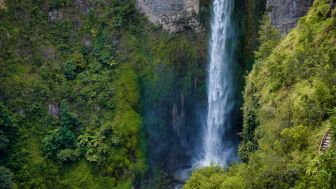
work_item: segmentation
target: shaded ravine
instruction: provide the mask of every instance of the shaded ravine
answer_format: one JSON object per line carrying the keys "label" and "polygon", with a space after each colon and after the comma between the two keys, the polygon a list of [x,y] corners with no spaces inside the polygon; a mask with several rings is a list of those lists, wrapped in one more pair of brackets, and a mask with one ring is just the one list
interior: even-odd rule
{"label": "shaded ravine", "polygon": [[[243,36],[238,36],[237,30],[241,17],[233,14],[239,12],[234,5],[234,0],[213,0],[211,27],[211,38],[206,42],[199,44],[204,47],[208,44],[208,48],[204,48],[204,52],[197,49],[197,57],[190,56],[189,51],[181,50],[180,45],[176,45],[176,50],[171,50],[173,56],[180,55],[173,59],[174,64],[158,64],[151,74],[146,73],[149,79],[143,78],[141,82],[142,94],[142,112],[144,119],[144,130],[148,152],[147,157],[150,170],[144,179],[145,185],[152,185],[158,188],[170,188],[181,187],[191,174],[194,169],[214,163],[224,167],[228,165],[237,159],[237,151],[239,139],[238,133],[241,123],[241,112],[240,114],[242,76],[236,53],[239,49],[235,46]],[[217,129],[207,127],[210,115],[221,119]],[[213,106],[208,106],[206,90],[209,94],[220,94],[218,101],[211,102]],[[199,43],[187,33],[183,33],[173,37],[170,41],[180,40],[179,36],[189,36],[187,41],[193,44]],[[210,113],[214,108],[218,110],[216,115]],[[211,141],[213,134],[217,135],[215,142]],[[206,61],[209,65],[208,74],[206,74]],[[237,3],[238,7],[242,8],[242,4]],[[210,83],[214,79],[217,83]],[[216,91],[216,86],[221,87]],[[158,78],[152,81],[152,77]],[[160,186],[155,185],[160,182]]]}

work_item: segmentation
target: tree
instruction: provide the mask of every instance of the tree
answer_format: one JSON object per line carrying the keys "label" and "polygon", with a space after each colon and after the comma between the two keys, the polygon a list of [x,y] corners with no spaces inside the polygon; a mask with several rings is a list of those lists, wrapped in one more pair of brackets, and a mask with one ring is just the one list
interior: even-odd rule
{"label": "tree", "polygon": [[264,15],[261,24],[259,34],[259,41],[260,45],[258,49],[259,50],[255,52],[255,56],[258,61],[262,61],[266,59],[272,52],[279,42],[281,38],[279,31],[272,25],[270,18],[266,15]]}
{"label": "tree", "polygon": [[61,126],[70,129],[72,131],[77,127],[79,126],[79,122],[76,116],[69,111],[68,106],[65,100],[64,99],[61,103],[60,108],[60,114]]}
{"label": "tree", "polygon": [[47,157],[51,159],[55,159],[60,151],[64,149],[75,149],[77,146],[77,142],[74,133],[67,128],[63,127],[55,130],[48,135],[43,139],[43,151]]}
{"label": "tree", "polygon": [[13,118],[11,112],[7,109],[8,108],[1,103],[0,104],[0,153],[6,151],[8,148],[10,144],[11,138],[13,138],[14,128]]}
{"label": "tree", "polygon": [[[257,138],[255,134],[255,131],[259,126],[258,116],[257,116],[260,106],[259,104],[258,93],[255,82],[253,78],[257,72],[258,66],[255,66],[254,70],[246,79],[246,85],[244,95],[244,103],[243,107],[244,117],[244,123],[243,129],[241,133],[242,141],[239,147],[239,156],[244,162],[248,161],[250,153],[257,150],[258,148]],[[266,15],[264,15],[261,24],[259,34],[259,48],[255,53],[255,57],[257,61],[257,65],[260,64],[269,56],[280,41],[281,37],[279,32],[272,24],[270,18]]]}
{"label": "tree", "polygon": [[74,114],[69,111],[66,101],[62,101],[60,107],[60,121],[61,127],[53,131],[43,139],[43,151],[46,156],[51,159],[62,163],[64,162],[73,161],[77,160],[80,155],[80,151],[77,144],[76,136],[73,131],[77,127],[79,126],[79,122]]}
{"label": "tree", "polygon": [[74,52],[66,62],[63,68],[63,71],[65,76],[68,80],[72,80],[76,78],[77,74],[85,69],[86,65],[83,55],[77,51],[75,52]]}
{"label": "tree", "polygon": [[13,187],[13,174],[8,168],[1,166],[0,167],[0,188],[3,189],[12,189]]}
{"label": "tree", "polygon": [[183,188],[186,189],[210,189],[221,188],[221,184],[223,183],[224,170],[219,167],[218,167],[210,166],[212,167],[208,167],[194,171],[191,177],[187,182]]}
{"label": "tree", "polygon": [[63,68],[64,75],[68,80],[72,80],[76,78],[76,66],[71,62],[66,62]]}

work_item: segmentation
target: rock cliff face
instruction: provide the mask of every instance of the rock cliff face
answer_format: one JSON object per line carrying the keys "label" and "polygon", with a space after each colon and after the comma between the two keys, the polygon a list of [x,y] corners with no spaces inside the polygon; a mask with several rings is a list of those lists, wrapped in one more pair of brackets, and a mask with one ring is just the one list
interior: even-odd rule
{"label": "rock cliff face", "polygon": [[146,15],[151,22],[157,25],[161,25],[166,31],[173,33],[179,32],[190,28],[198,32],[202,31],[199,21],[197,20],[197,16],[199,12],[199,0],[137,0],[137,6],[140,11],[141,12]]}
{"label": "rock cliff face", "polygon": [[278,28],[282,35],[286,35],[289,31],[289,30],[295,26],[300,17],[304,16],[307,12],[312,4],[313,0],[267,0],[266,8],[274,26]]}
{"label": "rock cliff face", "polygon": [[4,0],[0,0],[0,9],[5,8],[5,4]]}

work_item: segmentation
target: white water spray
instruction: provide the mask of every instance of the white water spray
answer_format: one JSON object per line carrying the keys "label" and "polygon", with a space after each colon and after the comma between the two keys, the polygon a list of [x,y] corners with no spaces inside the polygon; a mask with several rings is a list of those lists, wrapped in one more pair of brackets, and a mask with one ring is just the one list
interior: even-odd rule
{"label": "white water spray", "polygon": [[233,128],[231,116],[235,106],[234,77],[233,63],[234,39],[235,34],[232,26],[231,19],[234,4],[234,0],[213,0],[213,11],[211,25],[211,35],[209,53],[209,59],[208,98],[208,102],[207,123],[204,131],[203,140],[203,152],[201,158],[197,161],[195,166],[199,167],[208,166],[212,164],[218,165],[224,167],[228,165],[232,158],[236,156],[234,150],[235,148],[233,144],[230,140],[230,130]]}

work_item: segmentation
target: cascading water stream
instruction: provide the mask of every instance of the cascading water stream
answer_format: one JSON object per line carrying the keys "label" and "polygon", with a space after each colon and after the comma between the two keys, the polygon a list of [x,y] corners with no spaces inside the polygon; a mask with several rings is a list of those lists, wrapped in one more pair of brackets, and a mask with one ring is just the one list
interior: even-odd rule
{"label": "cascading water stream", "polygon": [[[191,167],[187,166],[175,172],[176,177],[181,181],[186,181],[195,168],[203,167],[215,164],[222,167],[226,167],[237,160],[237,151],[239,140],[237,133],[240,127],[240,113],[239,109],[240,105],[240,78],[239,80],[240,69],[235,60],[234,51],[235,53],[236,43],[238,36],[235,24],[236,24],[233,18],[234,0],[213,0],[213,6],[211,25],[211,37],[209,41],[209,57],[208,80],[208,101],[207,118],[200,136],[201,138],[201,146],[195,149],[195,155],[192,160]],[[179,183],[175,188],[181,188],[183,184]]]}
{"label": "cascading water stream", "polygon": [[208,107],[206,127],[204,128],[202,154],[200,158],[196,162],[195,166],[198,167],[208,166],[214,164],[225,167],[236,157],[235,151],[236,147],[231,140],[230,132],[233,126],[233,122],[232,115],[235,109],[235,98],[234,73],[235,73],[233,64],[234,42],[235,31],[232,26],[232,17],[234,2],[234,0],[213,0],[213,9],[211,25],[211,36],[209,44],[209,57],[208,96]]}

